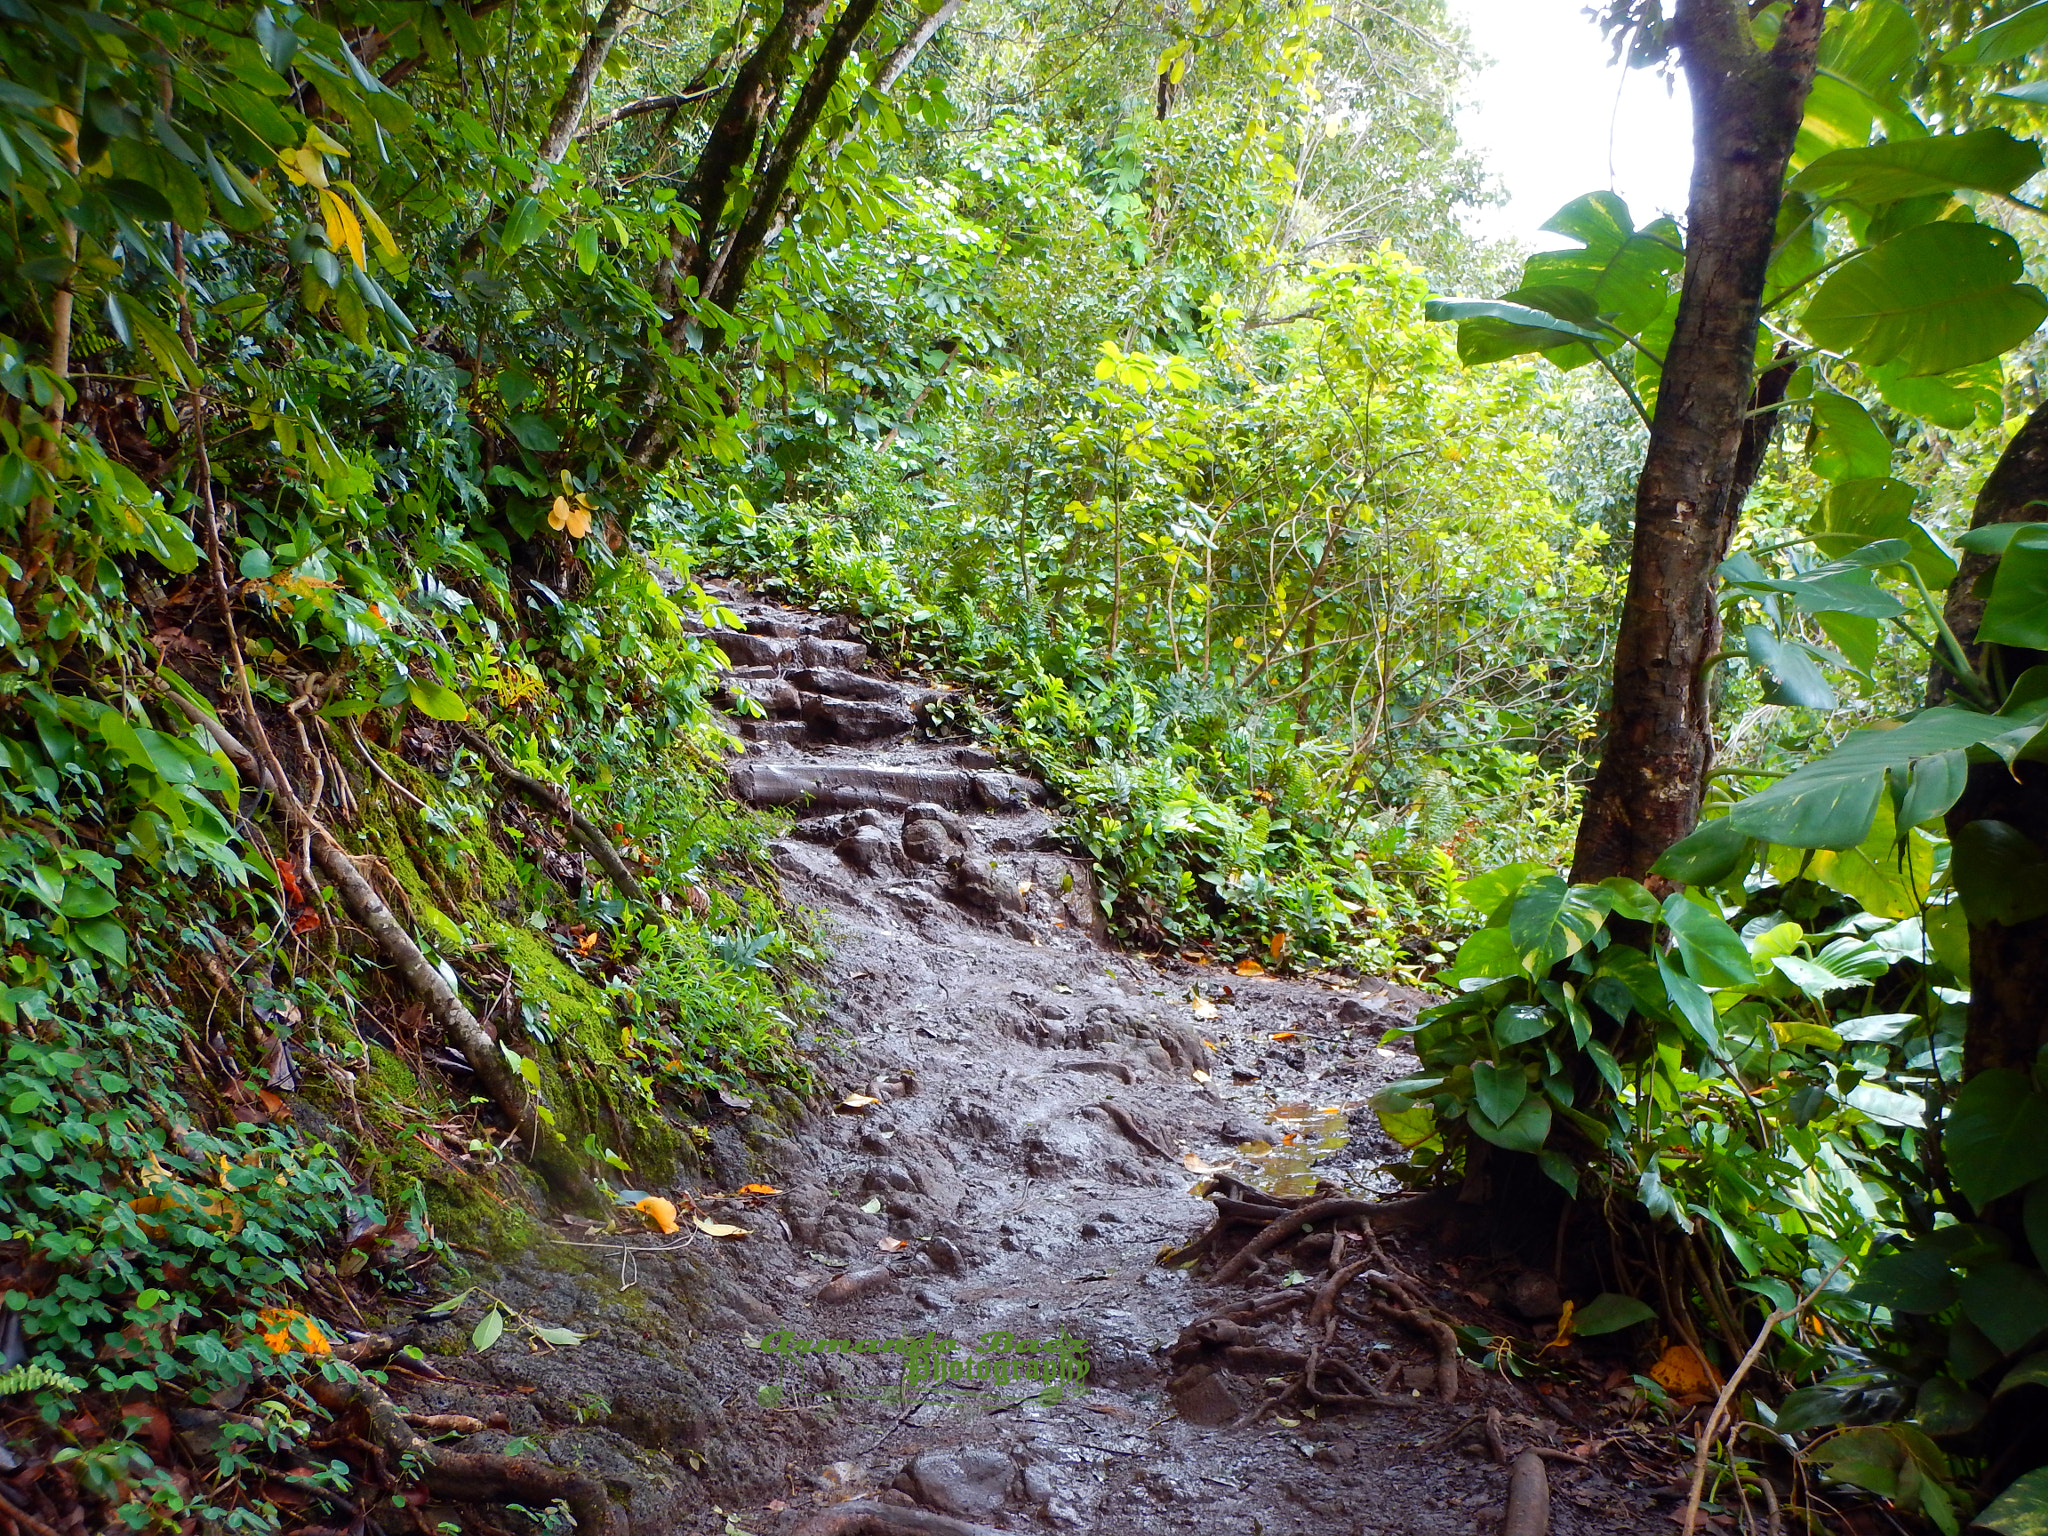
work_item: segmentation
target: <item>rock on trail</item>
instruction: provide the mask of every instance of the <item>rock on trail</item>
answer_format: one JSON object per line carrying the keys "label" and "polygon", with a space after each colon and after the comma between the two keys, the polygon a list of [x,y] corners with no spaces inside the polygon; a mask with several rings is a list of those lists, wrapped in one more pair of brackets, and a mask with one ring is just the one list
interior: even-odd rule
{"label": "rock on trail", "polygon": [[[1257,1369],[1176,1366],[1167,1354],[1188,1323],[1254,1291],[1212,1285],[1156,1260],[1207,1224],[1199,1170],[1224,1165],[1257,1185],[1302,1194],[1319,1178],[1357,1194],[1395,1194],[1375,1164],[1394,1155],[1364,1101],[1414,1062],[1379,1040],[1419,999],[1385,983],[1348,990],[1125,955],[1108,947],[1090,866],[1064,849],[1050,795],[966,740],[930,736],[925,709],[945,692],[883,674],[846,620],[790,610],[717,587],[745,628],[711,635],[729,660],[726,699],[745,749],[729,766],[735,795],[796,817],[773,851],[789,897],[823,913],[833,945],[814,1057],[835,1092],[785,1134],[741,1109],[711,1127],[717,1190],[764,1182],[782,1193],[731,1216],[745,1239],[599,1238],[566,1226],[492,1281],[493,1294],[537,1324],[570,1324],[591,1338],[555,1352],[498,1351],[449,1363],[468,1379],[412,1383],[411,1410],[504,1415],[463,1448],[491,1451],[518,1434],[604,1478],[639,1536],[696,1531],[772,1536],[837,1530],[1191,1532],[1227,1536],[1467,1536],[1496,1528],[1509,1480],[1470,1430],[1492,1408],[1510,1444],[1564,1446],[1590,1437],[1561,1404],[1467,1364],[1460,1405],[1441,1411],[1417,1385],[1435,1380],[1428,1346],[1390,1326],[1362,1368],[1414,1406],[1238,1424],[1269,1390]],[[1085,1340],[1086,1384],[1047,1395],[1036,1378],[964,1380],[892,1400],[906,1357],[858,1347],[916,1338],[959,1341],[949,1359],[971,1363],[1000,1335],[1037,1344]],[[1669,1527],[1647,1496],[1620,1488],[1599,1468],[1553,1464],[1551,1529],[1563,1536]],[[1006,1369],[1059,1357],[1012,1344]],[[778,1355],[759,1346],[794,1339],[827,1347]],[[1299,1312],[1260,1338],[1286,1348]]]}

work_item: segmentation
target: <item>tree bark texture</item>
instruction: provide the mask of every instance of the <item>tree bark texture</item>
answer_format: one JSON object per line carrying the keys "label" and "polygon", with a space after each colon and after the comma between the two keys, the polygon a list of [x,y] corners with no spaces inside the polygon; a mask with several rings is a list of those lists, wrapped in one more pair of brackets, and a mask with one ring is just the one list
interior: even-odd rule
{"label": "tree bark texture", "polygon": [[[1969,929],[1971,998],[1965,1035],[1964,1076],[1998,1066],[2029,1070],[2048,1041],[2048,915],[2010,924],[1971,920]],[[1946,827],[1953,840],[1974,820],[2006,822],[2048,852],[2048,763],[2020,761],[2011,768],[1997,761],[1972,766],[1963,795],[1947,815]],[[2048,510],[2037,504],[2048,499],[2048,404],[2038,408],[2007,447],[1977,496],[1971,526],[2048,520]],[[1966,552],[1946,597],[1945,618],[1976,669],[2007,685],[2029,667],[2048,661],[2041,652],[1977,644],[1989,582],[1998,564],[1996,557]],[[1938,661],[1930,677],[1930,702],[1942,702],[1953,679]]]}
{"label": "tree bark texture", "polygon": [[[540,158],[547,165],[558,164],[573,141],[606,57],[631,20],[632,0],[608,0],[591,31],[552,114],[540,146]],[[546,180],[545,174],[537,175],[532,186],[536,191]]]}
{"label": "tree bark texture", "polygon": [[1768,51],[1756,46],[1743,0],[1679,0],[1672,20],[1693,102],[1695,152],[1683,279],[1674,334],[1665,358],[1646,462],[1639,478],[1630,574],[1617,640],[1612,702],[1602,762],[1588,790],[1574,857],[1573,880],[1645,876],[1655,859],[1696,824],[1712,748],[1708,685],[1719,636],[1714,577],[1739,515],[1761,305],[1787,165],[1814,73],[1825,0],[1799,0],[1784,14],[1776,41]]}
{"label": "tree bark texture", "polygon": [[[802,87],[763,170],[750,190],[746,211],[711,267],[706,292],[711,303],[728,310],[735,304],[776,217],[798,161],[836,87],[854,47],[880,8],[881,0],[848,0]],[[718,343],[707,336],[707,347],[715,350]]]}

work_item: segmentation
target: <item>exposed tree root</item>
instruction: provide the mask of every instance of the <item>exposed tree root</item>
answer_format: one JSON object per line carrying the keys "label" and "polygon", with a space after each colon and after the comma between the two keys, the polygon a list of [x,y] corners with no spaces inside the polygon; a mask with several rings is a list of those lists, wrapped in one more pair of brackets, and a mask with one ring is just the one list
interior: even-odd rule
{"label": "exposed tree root", "polygon": [[1096,1107],[1103,1111],[1123,1135],[1134,1143],[1159,1156],[1176,1163],[1181,1161],[1152,1139],[1126,1111],[1111,1101],[1105,1100],[1098,1103]]}
{"label": "exposed tree root", "polygon": [[639,906],[651,905],[644,887],[613,844],[597,826],[575,807],[567,789],[520,771],[478,730],[462,729],[459,734],[482,755],[496,778],[545,810],[559,816],[577,840],[606,873],[622,896]]}
{"label": "exposed tree root", "polygon": [[[372,936],[384,960],[426,1004],[433,1019],[453,1041],[484,1090],[513,1129],[531,1164],[559,1202],[585,1211],[600,1212],[607,1204],[583,1165],[540,1116],[527,1088],[486,1030],[400,924],[353,859],[321,821],[296,806],[310,833],[313,858],[333,883],[352,919]],[[255,753],[200,707],[175,692],[163,695],[209,732],[241,772],[255,776],[261,771]]]}
{"label": "exposed tree root", "polygon": [[1549,1528],[1549,1491],[1545,1460],[1534,1452],[1525,1450],[1514,1459],[1511,1469],[1505,1512],[1499,1529],[1499,1536],[1546,1536]]}
{"label": "exposed tree root", "polygon": [[626,1524],[601,1483],[582,1472],[525,1457],[454,1452],[433,1445],[418,1434],[390,1398],[367,1380],[349,1384],[316,1379],[309,1386],[316,1400],[337,1416],[352,1406],[361,1406],[375,1439],[393,1459],[422,1468],[421,1483],[434,1496],[462,1503],[518,1503],[541,1509],[559,1500],[568,1504],[579,1536],[625,1536]]}
{"label": "exposed tree root", "polygon": [[838,1505],[814,1515],[793,1530],[790,1536],[1001,1536],[993,1527],[923,1510],[859,1499]]}

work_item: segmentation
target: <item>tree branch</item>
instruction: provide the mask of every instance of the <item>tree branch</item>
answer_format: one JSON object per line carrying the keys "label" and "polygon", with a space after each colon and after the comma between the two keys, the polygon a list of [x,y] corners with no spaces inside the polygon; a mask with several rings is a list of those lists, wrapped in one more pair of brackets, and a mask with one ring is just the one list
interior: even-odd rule
{"label": "tree branch", "polygon": [[[606,0],[557,102],[538,150],[543,165],[559,164],[573,140],[606,57],[631,20],[632,0]],[[547,180],[543,170],[535,176],[528,190],[537,191]]]}

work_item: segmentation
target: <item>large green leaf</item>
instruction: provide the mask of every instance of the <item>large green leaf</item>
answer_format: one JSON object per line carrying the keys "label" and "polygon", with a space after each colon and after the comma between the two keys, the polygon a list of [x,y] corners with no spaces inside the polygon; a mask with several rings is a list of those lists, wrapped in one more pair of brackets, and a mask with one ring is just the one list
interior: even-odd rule
{"label": "large green leaf", "polygon": [[1551,1125],[1552,1113],[1548,1100],[1542,1094],[1533,1094],[1526,1097],[1519,1107],[1505,1123],[1492,1122],[1475,1106],[1467,1121],[1482,1138],[1511,1151],[1534,1153],[1542,1148]]}
{"label": "large green leaf", "polygon": [[1997,363],[1986,361],[1943,375],[1907,375],[1895,364],[1868,371],[1885,403],[1902,412],[1952,430],[1968,429],[1982,410],[1996,416],[2002,408],[2002,380]]}
{"label": "large green leaf", "polygon": [[1662,914],[1690,977],[1707,987],[1752,986],[1757,978],[1749,953],[1740,936],[1718,915],[1681,894],[1672,894],[1663,903]]}
{"label": "large green leaf", "polygon": [[1745,835],[1795,848],[1855,848],[1869,833],[1889,772],[1909,777],[1913,764],[1922,758],[1983,743],[2011,728],[2012,720],[1949,707],[1926,709],[1898,727],[1853,731],[1840,747],[1740,802],[1726,818]]}
{"label": "large green leaf", "polygon": [[1976,636],[1979,641],[2036,649],[2048,649],[2048,529],[2038,525],[2023,525],[2006,546],[1994,573],[1991,594]]}
{"label": "large green leaf", "polygon": [[[1794,854],[1783,861],[1796,867],[1802,862],[1807,878],[1854,898],[1867,913],[1899,920],[1916,914],[1926,902],[1933,880],[1934,844],[1924,837],[1900,837],[1892,797],[1882,796],[1875,808],[1869,832],[1854,849],[1816,851],[1802,861]],[[1923,780],[1923,771],[1944,776],[1951,759],[1963,755],[1946,753],[1916,761],[1907,771],[1906,794],[1912,795],[1912,784]],[[1929,803],[1948,787],[1945,776],[1936,784],[1923,784],[1923,803]],[[1891,782],[1895,792],[1901,787],[1897,776]]]}
{"label": "large green leaf", "polygon": [[2025,267],[2018,243],[2002,231],[1977,224],[1938,222],[1906,230],[1845,264],[1823,283],[1802,315],[1806,331],[1821,345],[1871,368],[1897,362],[1905,375],[1940,374],[2002,354],[2030,336],[2048,313],[2048,299],[2031,285],[2019,281]]}
{"label": "large green leaf", "polygon": [[1461,361],[1474,366],[1532,352],[1542,352],[1602,340],[1600,333],[1566,321],[1531,306],[1495,300],[1441,299],[1427,301],[1424,318],[1436,322],[1458,322],[1458,351]]}
{"label": "large green leaf", "polygon": [[1950,1173],[1963,1194],[1978,1208],[2048,1175],[2048,1097],[2034,1091],[2026,1073],[2011,1068],[1993,1068],[1978,1072],[1964,1084],[1950,1113],[1943,1143]]}
{"label": "large green leaf", "polygon": [[1656,1321],[1655,1309],[1638,1299],[1615,1293],[1602,1293],[1582,1307],[1575,1309],[1572,1318],[1572,1333],[1582,1337],[1600,1336],[1643,1323]]}
{"label": "large green leaf", "polygon": [[1779,639],[1766,625],[1750,624],[1744,630],[1746,653],[1751,664],[1765,679],[1764,703],[1832,710],[1839,701],[1811,648],[1800,641]]}
{"label": "large green leaf", "polygon": [[1833,486],[1823,504],[1818,521],[1807,524],[1817,549],[1833,562],[1875,541],[1896,540],[1907,546],[1907,560],[1931,589],[1945,588],[1957,572],[1956,558],[1911,516],[1919,491],[1908,482],[1887,478],[1847,479]]}
{"label": "large green leaf", "polygon": [[1954,65],[1984,65],[2000,63],[2025,56],[2048,44],[2048,0],[2036,2],[1990,25],[1977,30],[1942,54],[1942,62]]}
{"label": "large green leaf", "polygon": [[2043,169],[2040,148],[1997,127],[1977,131],[1839,150],[1820,157],[1795,176],[1789,186],[1816,196],[1876,204],[1959,188],[2008,194]]}
{"label": "large green leaf", "polygon": [[1525,1073],[1519,1064],[1500,1068],[1489,1062],[1475,1062],[1472,1068],[1475,1102],[1481,1112],[1496,1125],[1505,1125],[1521,1106],[1528,1095],[1528,1085]]}
{"label": "large green leaf", "polygon": [[1933,1314],[1953,1305],[1959,1295],[1956,1278],[1945,1256],[1923,1245],[1897,1252],[1881,1254],[1866,1261],[1849,1292],[1850,1299],[1897,1312]]}
{"label": "large green leaf", "polygon": [[[2048,1536],[2048,1466],[2026,1473],[2014,1481],[1972,1521],[1973,1526],[1997,1532],[2002,1536]],[[2031,9],[2040,10],[2048,7],[2037,5]]]}
{"label": "large green leaf", "polygon": [[1870,90],[1886,89],[1916,58],[1923,44],[1921,32],[1909,9],[1898,0],[1864,0],[1850,9],[1829,7],[1818,55],[1819,68]]}
{"label": "large green leaf", "polygon": [[1911,548],[1898,541],[1881,541],[1876,545],[1853,551],[1848,558],[1824,562],[1784,577],[1772,577],[1749,553],[1738,553],[1726,559],[1717,572],[1724,584],[1734,590],[1761,597],[1776,595],[1789,598],[1795,606],[1809,613],[1852,613],[1874,618],[1893,617],[1905,610],[1902,602],[1877,586],[1873,568],[1909,559]]}
{"label": "large green leaf", "polygon": [[1807,403],[1815,431],[1815,443],[1808,460],[1815,473],[1830,481],[1881,479],[1889,473],[1892,444],[1866,410],[1854,400],[1839,393],[1821,393]]}
{"label": "large green leaf", "polygon": [[1673,966],[1667,956],[1660,954],[1656,958],[1656,968],[1671,1013],[1681,1022],[1713,1053],[1718,1055],[1722,1049],[1711,998],[1698,982]]}
{"label": "large green leaf", "polygon": [[1722,817],[1704,822],[1691,834],[1666,850],[1655,862],[1652,872],[1685,885],[1717,885],[1741,870],[1746,871],[1755,854],[1755,842]]}
{"label": "large green leaf", "polygon": [[2016,1354],[2041,1340],[2048,1332],[2048,1281],[2039,1270],[2009,1261],[1974,1266],[1960,1285],[1963,1312],[2003,1353]]}
{"label": "large green leaf", "polygon": [[1596,886],[1573,887],[1557,875],[1547,875],[1530,882],[1517,895],[1510,910],[1509,933],[1515,950],[1530,974],[1541,973],[1560,960],[1571,957],[1592,940],[1612,906],[1613,894]]}

